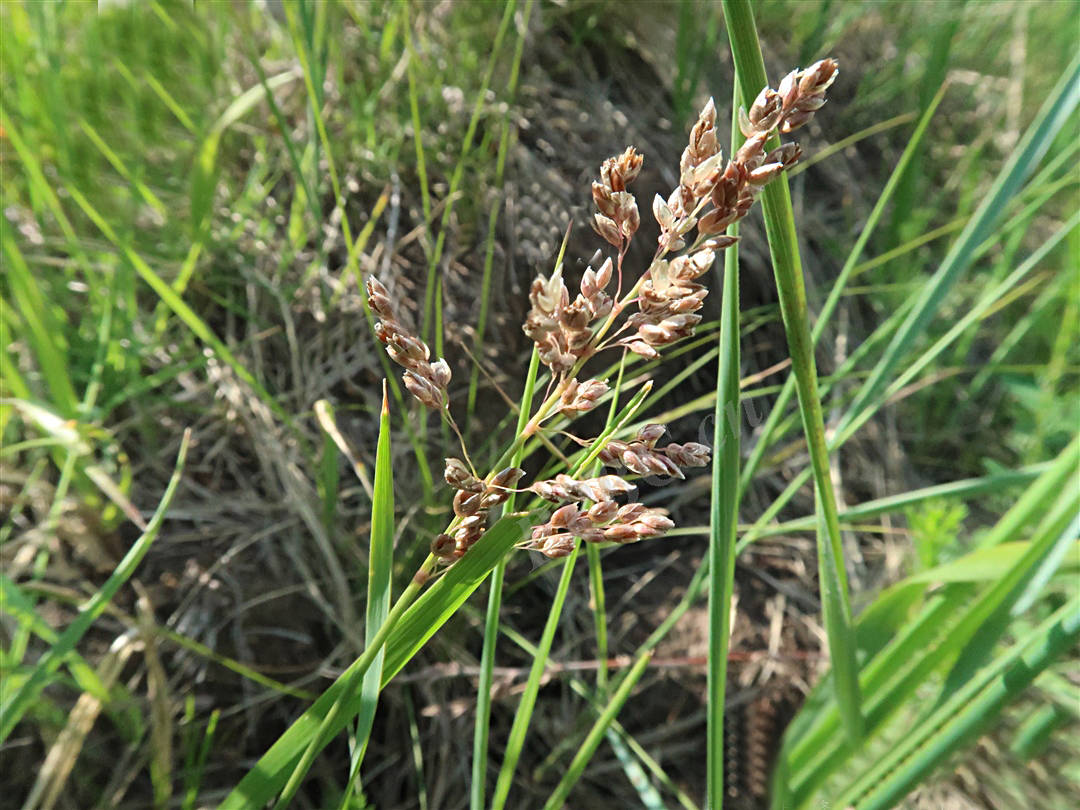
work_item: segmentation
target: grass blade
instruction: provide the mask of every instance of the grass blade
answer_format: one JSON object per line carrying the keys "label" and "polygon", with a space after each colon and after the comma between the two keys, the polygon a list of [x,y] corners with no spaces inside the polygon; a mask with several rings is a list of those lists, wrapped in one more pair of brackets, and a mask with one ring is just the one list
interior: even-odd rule
{"label": "grass blade", "polygon": [[[821,597],[831,659],[835,673],[836,697],[842,713],[847,734],[853,740],[860,738],[862,724],[854,636],[835,496],[833,489],[807,309],[804,282],[787,179],[782,176],[764,188],[762,205],[781,309],[796,383],[800,412],[811,460],[819,514],[818,555]],[[752,6],[747,0],[725,0],[723,7],[735,62],[736,75],[744,98],[753,98],[768,83],[753,18]],[[774,135],[766,149],[779,147],[779,137]]]}
{"label": "grass blade", "polygon": [[185,793],[181,810],[194,810],[198,797],[199,788],[216,731],[218,721],[220,717],[220,710],[214,709],[208,719],[203,739],[192,763],[185,763],[184,773]]}
{"label": "grass blade", "polygon": [[988,666],[916,728],[912,729],[864,776],[853,784],[837,801],[838,806],[858,806],[859,810],[884,810],[894,806],[950,754],[972,739],[978,732],[999,715],[1004,706],[1019,695],[1043,671],[1067,652],[1080,636],[1080,596],[1075,596],[1041,625],[1036,631]]}
{"label": "grass blade", "polygon": [[[482,356],[489,309],[497,222],[504,200],[502,193],[505,167],[510,141],[510,130],[509,111],[515,97],[521,62],[526,36],[518,36],[514,52],[507,88],[507,106],[502,116],[496,164],[494,187],[498,194],[489,214],[481,287],[480,306],[477,318],[473,351],[478,361],[471,370],[466,407],[466,435],[469,435],[478,387],[479,361]],[[527,31],[534,0],[527,0],[522,16],[521,27],[522,32]]]}
{"label": "grass blade", "polygon": [[[637,790],[644,806],[650,810],[664,807],[657,791],[645,776],[642,768],[631,759],[631,755],[646,765],[655,778],[673,793],[681,805],[688,810],[699,810],[686,794],[667,776],[659,763],[614,719],[606,734],[627,775]],[[581,679],[571,676],[568,681],[571,688],[581,697],[588,701],[598,715],[603,708],[598,702],[595,694]],[[504,624],[498,629],[528,655],[535,656],[539,649],[519,633]],[[638,648],[637,656],[649,655],[651,651]]]}
{"label": "grass blade", "polygon": [[383,686],[387,684],[475,590],[504,556],[527,535],[530,524],[528,517],[510,515],[500,519],[463,558],[450,567],[403,617],[390,638],[383,674]]}
{"label": "grass blade", "polygon": [[[707,688],[707,804],[718,810],[723,805],[725,762],[724,723],[727,672],[738,519],[740,450],[740,342],[739,266],[738,247],[735,243],[724,252],[724,261],[713,445],[709,545],[709,638]],[[733,111],[731,153],[735,154],[744,141],[737,122],[737,112],[743,101],[737,82],[733,94]],[[737,223],[728,227],[728,235],[738,236]]]}
{"label": "grass blade", "polygon": [[[377,632],[386,620],[390,607],[392,579],[394,525],[394,501],[390,419],[387,391],[384,382],[379,434],[377,443],[369,552],[367,604],[365,618],[365,645],[372,646]],[[368,744],[379,696],[383,651],[376,654],[372,667],[364,675],[361,687],[362,702],[353,741],[353,759],[350,776],[343,798],[342,808],[347,805]]]}
{"label": "grass blade", "polygon": [[[601,549],[594,544],[586,544],[591,599],[590,606],[593,616],[596,639],[596,655],[599,665],[597,669],[596,686],[597,696],[602,699],[608,695],[608,635],[606,598],[604,585]],[[624,352],[620,360],[618,374],[615,384],[611,390],[611,399],[605,428],[609,429],[616,423],[618,416],[617,410],[623,382],[627,353]],[[595,476],[601,474],[602,466],[598,463],[593,467]]]}
{"label": "grass blade", "polygon": [[[473,744],[472,781],[470,788],[470,807],[474,810],[480,810],[484,806],[486,783],[491,695],[493,685],[495,652],[497,643],[499,613],[502,599],[502,589],[505,575],[506,557],[502,557],[496,565],[492,575],[484,628],[484,641],[481,656],[477,692],[477,703]],[[516,435],[520,435],[528,421],[534,395],[539,363],[539,354],[534,346],[531,357],[524,390],[520,401]],[[512,513],[516,497],[512,493],[503,507],[502,514]],[[511,466],[519,466],[521,459],[521,448],[511,459]]]}
{"label": "grass blade", "polygon": [[[5,615],[12,618],[29,633],[36,635],[51,647],[59,641],[59,635],[38,613],[33,603],[14,582],[0,572],[0,601],[3,605]],[[66,665],[73,679],[80,689],[104,701],[108,701],[108,690],[96,672],[74,648],[66,656]],[[10,644],[5,653],[5,657],[11,654],[12,650]],[[14,658],[20,660],[21,656]]]}
{"label": "grass blade", "polygon": [[602,739],[647,668],[651,657],[647,654],[642,654],[637,660],[604,710],[596,720],[560,781],[543,806],[545,810],[557,810],[562,807],[573,786],[580,778],[588,762],[599,746]]}
{"label": "grass blade", "polygon": [[17,310],[22,318],[28,341],[32,346],[53,403],[66,418],[74,417],[78,408],[78,399],[67,371],[68,365],[65,348],[61,342],[64,333],[52,307],[48,305],[13,238],[10,226],[6,220],[0,228],[3,242],[3,252],[6,257],[5,272]]}
{"label": "grass blade", "polygon": [[[945,87],[943,85],[921,117],[904,150],[842,267],[816,320],[811,336],[814,346],[818,344],[826,328],[832,321],[832,317],[849,281],[858,270],[858,263],[869,240],[875,231],[894,195],[905,177],[914,176],[908,169],[922,142],[931,120],[944,95]],[[795,378],[788,377],[761,431],[760,438],[748,456],[740,484],[740,495],[744,494],[772,442],[772,438],[786,411],[795,387]]]}
{"label": "grass blade", "polygon": [[1054,139],[1069,119],[1080,100],[1080,54],[1066,71],[1000,172],[976,211],[929,282],[924,285],[913,310],[895,335],[869,377],[864,383],[837,430],[842,429],[862,411],[888,382],[888,377],[904,354],[922,333],[948,292],[971,264],[977,248],[988,237],[1011,199],[1050,147]]}
{"label": "grass blade", "polygon": [[76,188],[68,188],[71,197],[94,223],[108,240],[121,251],[138,274],[160,298],[164,304],[178,316],[193,334],[212,348],[219,358],[231,368],[285,424],[292,427],[292,419],[277,401],[232,353],[197,314],[192,310],[178,293],[169,285],[128,245],[120,239],[111,226],[94,208],[88,199]]}
{"label": "grass blade", "polygon": [[[301,77],[292,68],[249,88],[234,99],[213,124],[199,150],[192,178],[191,199],[191,219],[194,232],[198,234],[208,220],[218,179],[217,160],[221,140],[226,131],[254,109],[270,92]],[[176,291],[183,292],[182,286]]]}
{"label": "grass blade", "polygon": [[[1018,585],[1027,581],[1059,538],[1071,514],[1066,509],[1056,514],[1051,522],[1042,524],[1020,557],[994,579],[991,587],[969,604],[956,600],[938,599],[918,619],[919,632],[901,634],[862,669],[861,681],[868,698],[866,704],[867,727],[872,733],[910,697],[927,676],[949,660],[973,638],[990,616],[1013,605],[1023,593]],[[816,724],[793,741],[785,758],[796,807],[810,799],[810,791],[836,770],[852,748],[837,734],[840,718],[834,706],[821,715]],[[1080,462],[1080,438],[1069,446],[991,530],[983,547],[992,549],[1005,540],[1014,539],[1019,531],[1034,522],[1062,490],[1080,502],[1080,495],[1069,492],[1067,483]]]}
{"label": "grass blade", "polygon": [[516,5],[516,0],[505,0],[503,13],[499,27],[492,42],[489,58],[463,140],[459,158],[451,176],[434,249],[429,257],[421,336],[426,340],[433,335],[436,355],[442,355],[442,320],[436,304],[437,287],[436,280],[436,270],[439,266],[458,190],[463,178],[466,161],[471,152],[488,88],[491,83],[498,55],[501,51],[503,40],[510,25]]}
{"label": "grass blade", "polygon": [[[861,413],[855,414],[849,408],[829,443],[830,450],[838,448],[854,435],[868,420],[894,396],[904,389],[929,362],[925,357],[936,357],[961,335],[1035,267],[1072,229],[1075,216],[1066,227],[1058,230],[1018,268],[999,284],[987,291],[973,307],[969,308],[964,317],[896,379],[872,402]],[[809,470],[804,470],[793,478],[785,489],[762,514],[740,542],[746,544],[767,533],[775,533],[775,527],[768,529],[763,528],[806,482],[811,474]],[[838,375],[850,364],[845,363]]]}
{"label": "grass blade", "polygon": [[264,806],[283,787],[314,737],[326,741],[343,729],[359,710],[362,698],[354,686],[371,665],[379,649],[386,646],[381,685],[386,685],[478,586],[501,558],[525,536],[529,524],[526,518],[508,516],[499,521],[470,549],[468,554],[452,566],[418,599],[419,592],[434,563],[434,558],[430,557],[397,600],[379,632],[365,651],[277,740],[219,806],[225,810]]}
{"label": "grass blade", "polygon": [[334,727],[342,708],[355,692],[359,681],[360,695],[354,744],[355,752],[349,780],[344,793],[347,799],[363,758],[377,707],[384,651],[380,638],[389,613],[393,548],[394,520],[393,478],[387,386],[384,379],[379,436],[377,441],[375,477],[369,547],[368,582],[365,634],[365,656],[370,652],[368,665],[362,669],[358,668],[346,681],[341,695],[324,718],[292,772],[275,807],[288,807],[315,757],[337,732]]}
{"label": "grass blade", "polygon": [[158,534],[179,484],[185,461],[191,435],[189,430],[184,433],[171,479],[146,529],[134,543],[101,588],[81,607],[78,615],[36,664],[32,673],[0,706],[0,742],[5,741],[47,682],[49,675],[56,670],[107,606],[120,588],[133,574]]}
{"label": "grass blade", "polygon": [[491,805],[492,810],[501,810],[505,807],[512,784],[513,776],[523,747],[542,679],[577,559],[581,546],[580,541],[570,555],[566,557],[561,575],[531,669],[525,688],[518,706],[508,740],[503,762],[499,772]]}
{"label": "grass blade", "polygon": [[[839,516],[842,524],[848,524],[886,514],[900,511],[907,507],[930,500],[946,498],[964,498],[998,491],[1030,482],[1047,469],[1051,463],[1047,462],[1011,471],[1002,472],[976,478],[965,479],[918,489],[865,502],[845,509]],[[812,531],[815,527],[814,515],[787,521],[770,526],[754,535],[758,537],[778,536],[796,531]],[[742,539],[739,545],[740,552],[748,543]]]}

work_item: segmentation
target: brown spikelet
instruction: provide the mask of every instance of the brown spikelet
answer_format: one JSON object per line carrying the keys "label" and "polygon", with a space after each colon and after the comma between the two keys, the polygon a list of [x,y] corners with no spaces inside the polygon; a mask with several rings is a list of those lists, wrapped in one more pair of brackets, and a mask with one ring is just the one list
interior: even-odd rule
{"label": "brown spikelet", "polygon": [[430,353],[429,347],[397,318],[391,296],[386,287],[373,276],[369,276],[366,282],[369,309],[381,319],[375,325],[375,335],[386,347],[387,352],[393,361],[406,370],[403,379],[406,389],[425,406],[433,410],[441,410],[447,402],[447,390],[451,377],[451,370],[446,361],[440,358],[429,363]]}
{"label": "brown spikelet", "polygon": [[661,535],[673,528],[674,524],[666,515],[665,510],[649,508],[639,503],[629,504],[618,509],[613,501],[602,501],[584,512],[577,503],[571,503],[556,510],[546,523],[533,528],[530,547],[550,557],[564,556],[572,551],[575,537],[587,542],[602,542],[629,543]]}
{"label": "brown spikelet", "polygon": [[[715,103],[710,99],[702,108],[680,157],[677,186],[666,196],[655,195],[650,210],[659,227],[658,248],[640,278],[624,287],[627,251],[641,224],[637,200],[629,189],[642,169],[642,156],[632,147],[602,162],[598,178],[591,185],[593,229],[615,250],[609,259],[598,249],[576,287],[568,286],[561,259],[550,276],[536,276],[529,289],[529,310],[522,328],[552,376],[542,407],[525,423],[518,441],[555,429],[548,422],[556,416],[571,420],[593,409],[608,392],[607,382],[581,373],[595,353],[615,347],[654,361],[662,348],[693,335],[700,322],[709,273],[719,253],[738,241],[723,231],[747,215],[764,187],[798,162],[802,150],[793,142],[767,149],[769,139],[804,125],[825,103],[827,90],[839,74],[836,60],[824,59],[804,70],[791,71],[775,89],[766,86],[737,118],[746,141],[726,160],[720,146]],[[619,500],[636,497],[636,486],[621,475],[608,474],[582,480],[562,473],[527,488],[556,507],[545,522],[534,527],[526,546],[554,558],[572,553],[577,541],[627,543],[664,534],[674,526],[666,511],[635,502],[619,505]],[[454,522],[432,542],[432,553],[444,563],[459,559],[483,534],[492,508],[508,501],[523,471],[509,467],[480,479],[463,448],[463,459],[447,459],[443,479],[456,490],[453,499]],[[397,318],[393,296],[374,277],[367,282],[368,304],[379,319],[375,332],[393,360],[405,369],[405,386],[423,404],[437,410],[461,437],[449,413],[447,390],[451,375],[449,365],[441,358],[432,359],[429,347]],[[596,453],[601,464],[641,476],[685,477],[685,470],[710,464],[711,448],[696,442],[657,444],[666,430],[661,424],[644,425],[631,440],[609,439]]]}

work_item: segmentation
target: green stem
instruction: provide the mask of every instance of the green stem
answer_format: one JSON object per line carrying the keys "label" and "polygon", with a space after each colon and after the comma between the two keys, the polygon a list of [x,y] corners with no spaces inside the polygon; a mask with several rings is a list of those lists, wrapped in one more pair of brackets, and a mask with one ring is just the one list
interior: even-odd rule
{"label": "green stem", "polygon": [[[608,641],[606,615],[606,599],[603,581],[603,573],[600,549],[594,544],[586,544],[589,571],[590,589],[596,636],[596,655],[598,662],[596,685],[597,694],[600,699],[606,697],[608,690]],[[606,426],[609,430],[617,420],[618,402],[625,370],[627,352],[624,351],[621,358],[616,383],[612,390],[612,396]],[[602,467],[598,461],[594,466],[595,475],[599,475]]]}
{"label": "green stem", "polygon": [[603,582],[603,574],[600,550],[594,543],[588,543],[586,547],[588,561],[591,601],[596,637],[596,655],[598,664],[596,676],[596,689],[598,697],[603,698],[608,692],[608,648],[606,618],[606,600]]}
{"label": "green stem", "polygon": [[342,709],[359,687],[364,675],[382,648],[397,622],[419,595],[427,576],[434,568],[437,559],[430,554],[394,605],[382,626],[360,656],[343,675],[344,685],[338,700],[331,706],[289,778],[274,808],[280,810],[289,805],[318,752],[330,741],[325,738],[336,723]]}
{"label": "green stem", "polygon": [[[730,619],[736,550],[739,495],[740,431],[739,407],[740,387],[739,263],[737,243],[726,250],[724,264],[719,341],[717,395],[715,402],[709,558],[709,636],[707,726],[707,803],[710,808],[722,808],[724,793],[724,713],[726,698],[727,661],[730,642]],[[732,137],[731,154],[735,153],[743,142],[736,116],[742,96],[736,83],[733,95]],[[738,236],[738,225],[733,223],[728,230],[729,235]]]}
{"label": "green stem", "polygon": [[[485,619],[484,638],[480,664],[480,675],[477,690],[477,707],[474,728],[472,774],[470,790],[470,810],[482,810],[485,797],[493,674],[498,632],[498,621],[501,603],[507,556],[503,556],[493,570]],[[539,354],[534,346],[518,413],[517,434],[521,433],[531,407],[539,365]],[[515,496],[511,495],[504,506],[503,515],[508,514],[514,510]],[[522,449],[520,445],[512,458],[515,467],[520,462]]]}
{"label": "green stem", "polygon": [[596,720],[556,788],[551,794],[543,806],[543,810],[557,810],[566,806],[565,802],[571,790],[600,744],[604,736],[629,697],[631,692],[645,672],[650,661],[649,654],[644,654],[639,657],[623,681],[619,689]]}
{"label": "green stem", "polygon": [[522,695],[506,746],[506,754],[498,776],[491,806],[492,810],[502,810],[506,805],[513,779],[514,772],[520,757],[558,624],[569,588],[581,543],[577,543],[570,555],[565,558],[563,569],[530,672],[525,691]]}
{"label": "green stem", "polygon": [[[835,496],[832,482],[807,309],[804,283],[787,178],[781,177],[764,188],[762,203],[782,315],[795,377],[800,411],[809,450],[819,509],[818,556],[822,604],[834,672],[838,703],[842,710],[848,735],[854,741],[861,737],[862,722],[850,605]],[[768,83],[749,0],[724,0],[723,7],[735,63],[736,73],[744,98],[753,98]],[[779,137],[773,135],[765,149],[779,147]]]}

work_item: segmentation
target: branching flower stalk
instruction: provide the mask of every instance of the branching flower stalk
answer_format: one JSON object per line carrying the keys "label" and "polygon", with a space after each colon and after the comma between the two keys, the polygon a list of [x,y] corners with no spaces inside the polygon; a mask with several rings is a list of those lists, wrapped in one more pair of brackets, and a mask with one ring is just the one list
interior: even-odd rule
{"label": "branching flower stalk", "polygon": [[[591,357],[610,348],[652,359],[665,347],[693,334],[707,290],[699,281],[712,265],[717,254],[736,241],[720,232],[747,214],[762,189],[800,158],[799,146],[787,143],[765,152],[765,141],[775,132],[786,134],[805,124],[825,102],[825,92],[837,75],[837,62],[828,58],[803,71],[791,71],[776,91],[766,87],[738,120],[747,142],[724,164],[717,135],[715,107],[711,99],[700,113],[680,162],[680,182],[666,199],[656,196],[651,210],[661,229],[653,259],[628,292],[623,294],[624,261],[641,221],[635,197],[627,190],[640,171],[643,159],[632,147],[605,162],[592,192],[597,209],[592,226],[616,253],[586,270],[572,303],[558,263],[550,278],[539,276],[530,289],[531,309],[523,329],[535,343],[536,357],[551,369],[551,386],[534,415],[525,422],[526,397],[515,438],[486,476],[477,474],[450,411],[450,366],[442,357],[432,361],[429,346],[399,318],[393,297],[384,285],[371,276],[366,284],[370,309],[380,319],[374,330],[393,361],[403,367],[405,388],[426,408],[437,412],[458,435],[464,459],[448,458],[443,477],[454,490],[454,516],[359,658],[340,676],[341,690],[326,704],[313,732],[295,731],[307,743],[296,764],[274,764],[272,777],[252,770],[241,786],[264,794],[285,784],[277,806],[288,804],[316,755],[342,725],[341,718],[358,684],[439,565],[454,566],[484,534],[491,507],[508,502],[525,472],[519,467],[526,441],[535,434],[549,441],[544,422],[559,413],[571,421],[595,407],[608,391],[604,380],[577,378]],[[711,449],[697,443],[656,445],[666,428],[647,424],[629,442],[614,438],[640,406],[652,385],[646,380],[567,474],[532,484],[527,491],[558,506],[532,530],[521,546],[555,557],[573,555],[577,541],[625,543],[662,535],[675,525],[665,511],[630,500],[637,489],[628,479],[635,475],[684,476],[683,469],[710,464]],[[504,805],[514,760],[507,760],[501,772],[495,807]],[[583,478],[597,461],[625,472]],[[238,787],[225,804],[240,807],[245,800]],[[532,365],[526,391],[531,392],[536,364]],[[613,297],[606,292],[614,275],[617,279]],[[273,756],[285,737],[261,761]],[[632,305],[637,309],[618,322]]]}
{"label": "branching flower stalk", "polygon": [[[464,555],[484,533],[491,507],[505,502],[524,473],[518,466],[502,466],[556,414],[573,420],[594,408],[608,392],[606,380],[578,378],[588,361],[605,349],[628,351],[647,359],[658,359],[662,349],[694,334],[708,290],[701,281],[719,254],[738,239],[722,232],[749,212],[764,187],[797,162],[802,149],[792,142],[766,152],[765,144],[774,133],[788,134],[807,123],[824,104],[826,92],[838,74],[837,61],[825,58],[805,70],[792,70],[775,90],[766,86],[737,120],[746,141],[725,163],[716,127],[716,107],[711,99],[703,108],[681,156],[679,182],[666,199],[656,194],[651,209],[660,231],[653,259],[624,294],[625,257],[641,223],[637,200],[628,189],[640,172],[644,158],[632,147],[604,162],[591,192],[597,210],[590,221],[594,229],[615,252],[585,269],[572,301],[560,263],[550,277],[538,276],[529,289],[530,309],[523,327],[552,376],[548,393],[491,472],[482,478],[473,466],[450,410],[450,367],[442,357],[432,361],[429,347],[399,319],[387,287],[372,277],[367,280],[368,305],[380,319],[375,330],[391,358],[405,369],[403,377],[407,390],[425,407],[438,413],[458,434],[464,460],[448,458],[443,477],[454,490],[454,519],[432,542],[431,555],[421,569],[425,577],[438,561],[449,565]],[[596,455],[602,463],[626,472],[577,481],[565,475],[533,484],[528,490],[546,500],[562,504],[542,523],[536,525],[526,546],[552,557],[565,556],[576,542],[629,542],[663,534],[674,526],[664,511],[633,502],[620,505],[614,498],[637,491],[625,476],[632,474],[684,478],[683,468],[707,466],[711,450],[695,442],[655,447],[665,427],[647,424],[630,442],[608,438]],[[615,279],[614,295],[606,292]]]}

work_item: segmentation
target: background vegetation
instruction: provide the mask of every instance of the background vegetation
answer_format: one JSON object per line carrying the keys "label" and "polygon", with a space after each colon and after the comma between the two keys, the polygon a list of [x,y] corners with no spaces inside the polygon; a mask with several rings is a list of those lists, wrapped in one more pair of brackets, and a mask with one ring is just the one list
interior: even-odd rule
{"label": "background vegetation", "polygon": [[[379,433],[385,363],[362,303],[362,274],[393,280],[419,330],[455,364],[454,403],[478,461],[493,462],[515,419],[499,392],[518,402],[530,349],[520,330],[530,278],[551,268],[568,224],[567,266],[576,273],[599,245],[583,223],[598,162],[632,143],[647,155],[638,200],[672,184],[688,126],[709,94],[728,111],[735,78],[724,15],[710,3],[139,3],[97,11],[92,3],[7,2],[0,6],[2,221],[2,610],[0,805],[32,807],[214,807],[370,639],[373,502],[393,477],[392,592],[400,593],[448,516],[449,497],[439,478],[450,440],[391,387],[389,420]],[[899,3],[778,1],[754,5],[769,80],[830,54],[842,62],[828,105],[800,137],[808,159],[791,184],[825,416],[843,530],[843,559],[858,623],[847,641],[861,673],[868,741],[849,747],[838,719],[819,595],[807,447],[788,381],[787,348],[764,230],[753,214],[740,243],[743,475],[728,673],[726,802],[739,808],[825,797],[846,807],[1066,807],[1080,799],[1080,686],[1076,678],[1080,298],[1075,47],[1080,17],[1073,2]],[[676,536],[602,554],[611,686],[599,681],[596,596],[582,570],[561,589],[558,573],[522,552],[508,559],[499,627],[485,629],[484,600],[474,595],[381,694],[359,785],[346,789],[360,729],[335,740],[315,761],[295,806],[477,807],[472,753],[483,640],[498,635],[484,774],[512,789],[513,807],[543,807],[572,773],[568,806],[703,806],[708,610],[695,593],[708,547],[710,475],[646,494],[676,516]],[[655,385],[637,418],[669,423],[674,441],[712,440],[722,283],[718,268],[704,328],[668,363],[627,370]],[[585,765],[574,757],[610,698],[628,701]],[[356,463],[347,463],[315,414],[325,399]],[[522,693],[538,686],[529,735],[510,736]],[[546,625],[549,665],[528,676]],[[768,764],[779,750],[783,766],[771,785]],[[653,658],[630,670],[643,644]]]}

